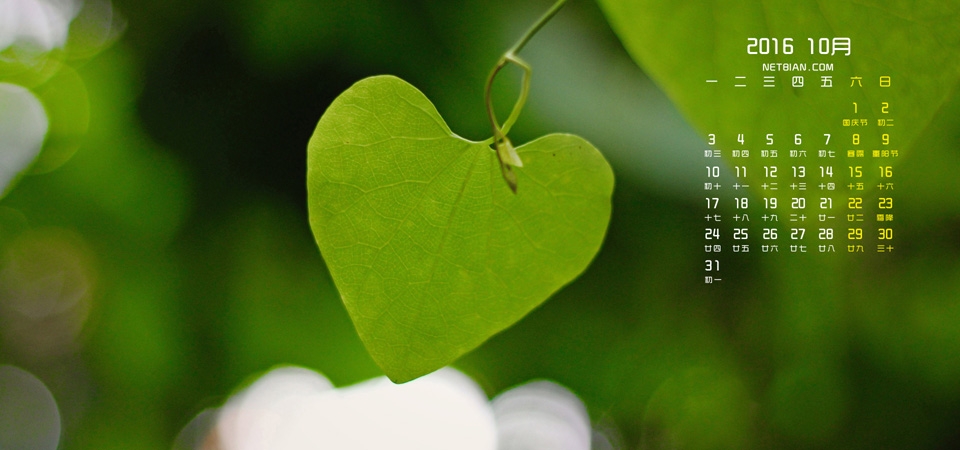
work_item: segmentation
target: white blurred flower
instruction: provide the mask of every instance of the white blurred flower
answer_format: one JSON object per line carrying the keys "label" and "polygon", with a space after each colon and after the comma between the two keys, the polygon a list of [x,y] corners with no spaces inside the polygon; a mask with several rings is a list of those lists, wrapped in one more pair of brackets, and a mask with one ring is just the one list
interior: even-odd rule
{"label": "white blurred flower", "polygon": [[12,47],[26,54],[39,54],[48,52],[56,48],[61,48],[66,44],[70,23],[79,11],[79,6],[77,2],[70,0],[0,0],[0,52]]}
{"label": "white blurred flower", "polygon": [[[575,394],[551,381],[534,381],[506,391],[491,402],[473,380],[454,369],[446,368],[399,386],[384,377],[337,389],[322,375],[304,368],[286,367],[270,371],[242,391],[232,396],[221,409],[203,411],[183,429],[174,445],[173,450],[289,450],[310,449],[365,450],[369,449],[414,450],[590,450],[594,434],[585,406]],[[600,439],[601,449],[617,448]]]}
{"label": "white blurred flower", "polygon": [[221,409],[214,440],[220,450],[368,449],[429,450],[495,450],[496,432],[492,411],[483,392],[470,378],[452,369],[444,369],[402,385],[397,385],[383,377],[335,390],[326,379],[317,373],[302,368],[282,368],[270,372],[232,399]]}

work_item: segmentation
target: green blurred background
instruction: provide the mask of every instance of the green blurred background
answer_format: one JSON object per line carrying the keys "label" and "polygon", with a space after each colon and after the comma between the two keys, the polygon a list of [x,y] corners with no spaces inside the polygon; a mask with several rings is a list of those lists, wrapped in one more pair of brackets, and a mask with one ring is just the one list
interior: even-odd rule
{"label": "green blurred background", "polygon": [[[311,236],[306,213],[306,144],[322,112],[338,94],[365,76],[390,73],[410,81],[432,99],[455,132],[470,139],[488,138],[482,85],[495,61],[552,1],[269,0],[144,2],[113,0],[111,14],[90,31],[75,23],[74,34],[102,32],[108,39],[67,48],[62,65],[39,76],[5,71],[1,80],[23,84],[35,92],[69,92],[46,102],[52,128],[38,167],[0,201],[0,273],[21,272],[4,288],[45,294],[43,312],[29,315],[0,298],[0,363],[23,367],[44,381],[58,402],[63,422],[62,449],[167,449],[179,431],[202,409],[221,405],[238,387],[277,364],[297,364],[319,371],[339,387],[381,375],[356,336]],[[737,282],[719,286],[703,285],[701,140],[624,51],[594,2],[573,0],[522,52],[534,69],[530,101],[510,137],[518,144],[555,130],[580,134],[604,152],[617,174],[613,214],[605,245],[588,271],[530,315],[455,364],[492,395],[533,378],[554,379],[582,397],[595,423],[621,448],[952,448],[960,442],[960,191],[957,184],[960,103],[954,98],[940,113],[905,166],[918,183],[901,194],[900,254],[827,267],[814,258],[757,259],[726,274]],[[498,80],[495,98],[503,117],[515,98],[520,73],[510,71]]]}

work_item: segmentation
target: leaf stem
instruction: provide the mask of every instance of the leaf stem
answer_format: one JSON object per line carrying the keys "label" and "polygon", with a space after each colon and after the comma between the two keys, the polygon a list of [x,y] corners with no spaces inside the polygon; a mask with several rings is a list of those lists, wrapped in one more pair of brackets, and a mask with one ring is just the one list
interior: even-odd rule
{"label": "leaf stem", "polygon": [[[562,7],[567,0],[559,0],[535,22],[514,45],[503,54],[489,75],[485,87],[485,102],[488,116],[493,132],[493,140],[501,166],[504,178],[512,190],[516,193],[516,176],[512,170],[512,166],[522,167],[522,162],[506,135],[518,118],[528,97],[532,72],[532,68],[517,55],[526,44]],[[494,79],[499,72],[510,63],[516,64],[524,70],[520,95],[507,119],[501,127],[498,122],[492,104],[491,92]]]}
{"label": "leaf stem", "polygon": [[517,54],[535,34],[559,11],[566,2],[566,0],[558,0],[550,9],[543,14],[537,22],[533,24],[521,38],[507,53],[510,54]]}

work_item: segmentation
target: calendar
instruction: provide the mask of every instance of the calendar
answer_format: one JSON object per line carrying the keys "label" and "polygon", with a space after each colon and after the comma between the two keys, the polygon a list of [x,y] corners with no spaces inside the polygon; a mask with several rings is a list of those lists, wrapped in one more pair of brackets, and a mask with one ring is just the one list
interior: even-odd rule
{"label": "calendar", "polygon": [[852,64],[849,57],[858,51],[858,41],[848,36],[785,36],[775,37],[743,36],[735,64],[715,65],[727,69],[702,77],[704,102],[742,98],[759,107],[721,111],[707,131],[702,157],[703,223],[704,284],[723,284],[726,263],[765,255],[772,259],[805,256],[815,258],[853,257],[896,253],[900,236],[897,224],[898,191],[909,188],[898,183],[901,131],[912,125],[897,113],[905,82],[879,61],[863,58],[858,61],[875,61],[874,65]]}

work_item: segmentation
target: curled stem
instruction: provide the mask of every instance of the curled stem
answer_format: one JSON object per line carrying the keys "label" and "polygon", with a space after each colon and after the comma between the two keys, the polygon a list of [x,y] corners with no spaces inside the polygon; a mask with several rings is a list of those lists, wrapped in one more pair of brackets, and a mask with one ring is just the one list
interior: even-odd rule
{"label": "curled stem", "polygon": [[[511,167],[522,167],[523,165],[512,144],[506,136],[510,129],[518,118],[528,97],[532,68],[517,55],[527,43],[560,9],[566,2],[566,0],[559,0],[537,20],[515,44],[502,55],[488,77],[485,88],[485,101],[488,117],[490,121],[493,133],[493,139],[504,178],[511,190],[516,194],[517,184],[516,176]],[[524,70],[520,95],[506,121],[501,126],[496,117],[492,103],[491,93],[493,82],[497,74],[510,63],[515,64]]]}

